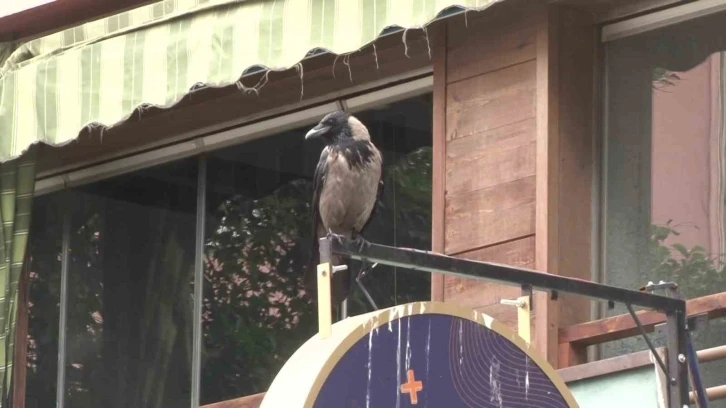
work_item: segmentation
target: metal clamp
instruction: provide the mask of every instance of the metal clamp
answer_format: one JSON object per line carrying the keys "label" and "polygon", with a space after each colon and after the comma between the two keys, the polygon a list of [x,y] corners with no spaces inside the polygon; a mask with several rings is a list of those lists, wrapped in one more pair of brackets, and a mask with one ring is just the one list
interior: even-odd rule
{"label": "metal clamp", "polygon": [[531,341],[531,309],[530,296],[526,295],[516,298],[518,299],[501,299],[499,304],[515,306],[517,307],[518,323],[518,335],[529,345]]}

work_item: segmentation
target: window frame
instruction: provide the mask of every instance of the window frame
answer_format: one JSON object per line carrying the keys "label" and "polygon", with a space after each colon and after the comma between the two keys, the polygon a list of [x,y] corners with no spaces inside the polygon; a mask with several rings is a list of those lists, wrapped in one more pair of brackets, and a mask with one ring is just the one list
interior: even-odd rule
{"label": "window frame", "polygon": [[[383,80],[388,85],[394,80],[399,83],[382,87],[379,83],[368,84],[366,88],[355,87],[340,95],[331,95],[322,102],[312,107],[296,110],[296,105],[286,107],[287,113],[211,134],[200,134],[191,139],[130,156],[53,175],[40,175],[36,180],[36,197],[73,188],[159,165],[197,156],[197,199],[194,274],[194,325],[193,329],[191,407],[198,408],[201,388],[202,316],[203,266],[203,255],[206,207],[206,154],[227,147],[238,146],[250,141],[274,135],[291,129],[314,124],[324,115],[335,109],[341,109],[354,113],[433,92],[433,79],[431,67]],[[65,329],[68,289],[66,284],[68,277],[67,257],[70,235],[68,229],[71,214],[65,211],[64,216],[63,248],[61,278],[59,340],[56,407],[61,408],[65,407],[64,394],[66,349],[65,344],[67,334]],[[19,306],[19,324],[27,324],[28,314],[28,302],[22,302]],[[19,330],[16,337],[16,349],[27,348],[27,334],[22,336]],[[25,404],[25,388],[12,403],[15,408],[23,408]],[[26,373],[24,361],[15,365],[14,374],[23,376],[23,385]],[[29,285],[22,289],[27,297]],[[27,273],[23,273],[23,281],[27,282]]]}
{"label": "window frame", "polygon": [[[599,76],[596,80],[598,111],[595,138],[593,157],[595,172],[593,178],[593,190],[594,194],[592,214],[593,235],[592,248],[593,259],[592,268],[593,279],[602,283],[607,283],[608,247],[607,239],[608,201],[609,147],[614,142],[610,135],[609,120],[612,115],[608,108],[611,91],[611,76],[607,47],[610,42],[650,33],[657,30],[686,25],[698,19],[704,19],[726,11],[726,0],[699,0],[699,1],[672,7],[659,11],[609,24],[605,24],[600,27],[600,41],[598,48],[599,57],[596,68]],[[607,316],[607,304],[596,304],[592,311],[592,320],[611,321],[621,316]],[[590,360],[600,360],[600,354],[604,342],[593,342],[589,348]],[[695,302],[705,301],[715,295],[726,295],[725,291],[688,300]],[[720,305],[714,305],[704,313],[711,313],[719,309]],[[632,336],[624,336],[613,339],[619,340]],[[726,48],[718,48],[722,52],[726,52]],[[618,327],[613,334],[622,329]],[[589,321],[583,325],[594,323]]]}
{"label": "window frame", "polygon": [[[599,105],[593,147],[594,172],[592,185],[593,189],[592,228],[592,279],[602,283],[606,281],[607,250],[606,237],[607,233],[608,169],[608,121],[609,117],[608,102],[610,85],[609,81],[607,43],[657,30],[665,27],[687,23],[692,20],[709,16],[726,10],[726,0],[699,0],[701,1],[676,6],[609,24],[605,24],[600,27],[600,43],[598,47],[599,58],[596,63],[598,75],[595,86]],[[593,319],[599,319],[606,316],[606,306],[594,304],[591,313]]]}

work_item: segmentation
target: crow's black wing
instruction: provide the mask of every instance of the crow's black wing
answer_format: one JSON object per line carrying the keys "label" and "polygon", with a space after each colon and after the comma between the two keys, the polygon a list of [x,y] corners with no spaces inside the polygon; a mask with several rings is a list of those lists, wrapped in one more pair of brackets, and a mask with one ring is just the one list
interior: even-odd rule
{"label": "crow's black wing", "polygon": [[321,193],[327,174],[328,148],[326,147],[322,152],[313,177],[312,217],[311,222],[312,241],[309,266],[305,272],[305,281],[308,289],[315,290],[315,279],[317,272],[317,268],[319,256],[319,248],[318,225],[321,221],[321,217],[319,211],[319,206]]}
{"label": "crow's black wing", "polygon": [[381,173],[381,178],[379,181],[377,192],[376,201],[370,214],[368,219],[362,229],[365,230],[368,225],[375,216],[379,205],[382,205],[385,184],[383,179],[384,177],[383,170]]}

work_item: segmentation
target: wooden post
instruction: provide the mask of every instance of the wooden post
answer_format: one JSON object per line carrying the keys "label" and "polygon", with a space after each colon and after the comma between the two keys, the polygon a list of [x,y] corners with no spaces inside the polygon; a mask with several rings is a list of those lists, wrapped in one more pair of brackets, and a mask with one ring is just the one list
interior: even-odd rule
{"label": "wooden post", "polygon": [[520,305],[518,307],[518,332],[521,337],[529,344],[531,343],[531,331],[530,324],[531,313],[530,296],[523,296],[516,299]]}
{"label": "wooden post", "polygon": [[499,303],[518,307],[517,308],[517,314],[518,320],[517,324],[518,328],[518,334],[527,344],[531,344],[531,295],[526,295],[517,298],[516,300],[502,299]]}
{"label": "wooden post", "polygon": [[331,263],[328,262],[317,265],[317,281],[318,303],[318,310],[319,334],[321,338],[326,338],[331,335],[332,327],[332,314],[331,291],[331,276],[332,272]]}

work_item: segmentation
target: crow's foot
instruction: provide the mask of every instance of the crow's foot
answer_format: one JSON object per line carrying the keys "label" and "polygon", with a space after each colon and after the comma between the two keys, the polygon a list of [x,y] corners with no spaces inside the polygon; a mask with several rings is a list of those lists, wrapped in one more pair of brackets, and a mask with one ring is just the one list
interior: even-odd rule
{"label": "crow's foot", "polygon": [[342,243],[342,235],[337,234],[333,233],[331,229],[328,229],[328,231],[327,238],[331,238],[335,240],[339,243]]}
{"label": "crow's foot", "polygon": [[352,241],[356,244],[358,245],[358,251],[360,252],[364,250],[365,248],[370,246],[370,243],[366,240],[360,235],[355,235]]}

